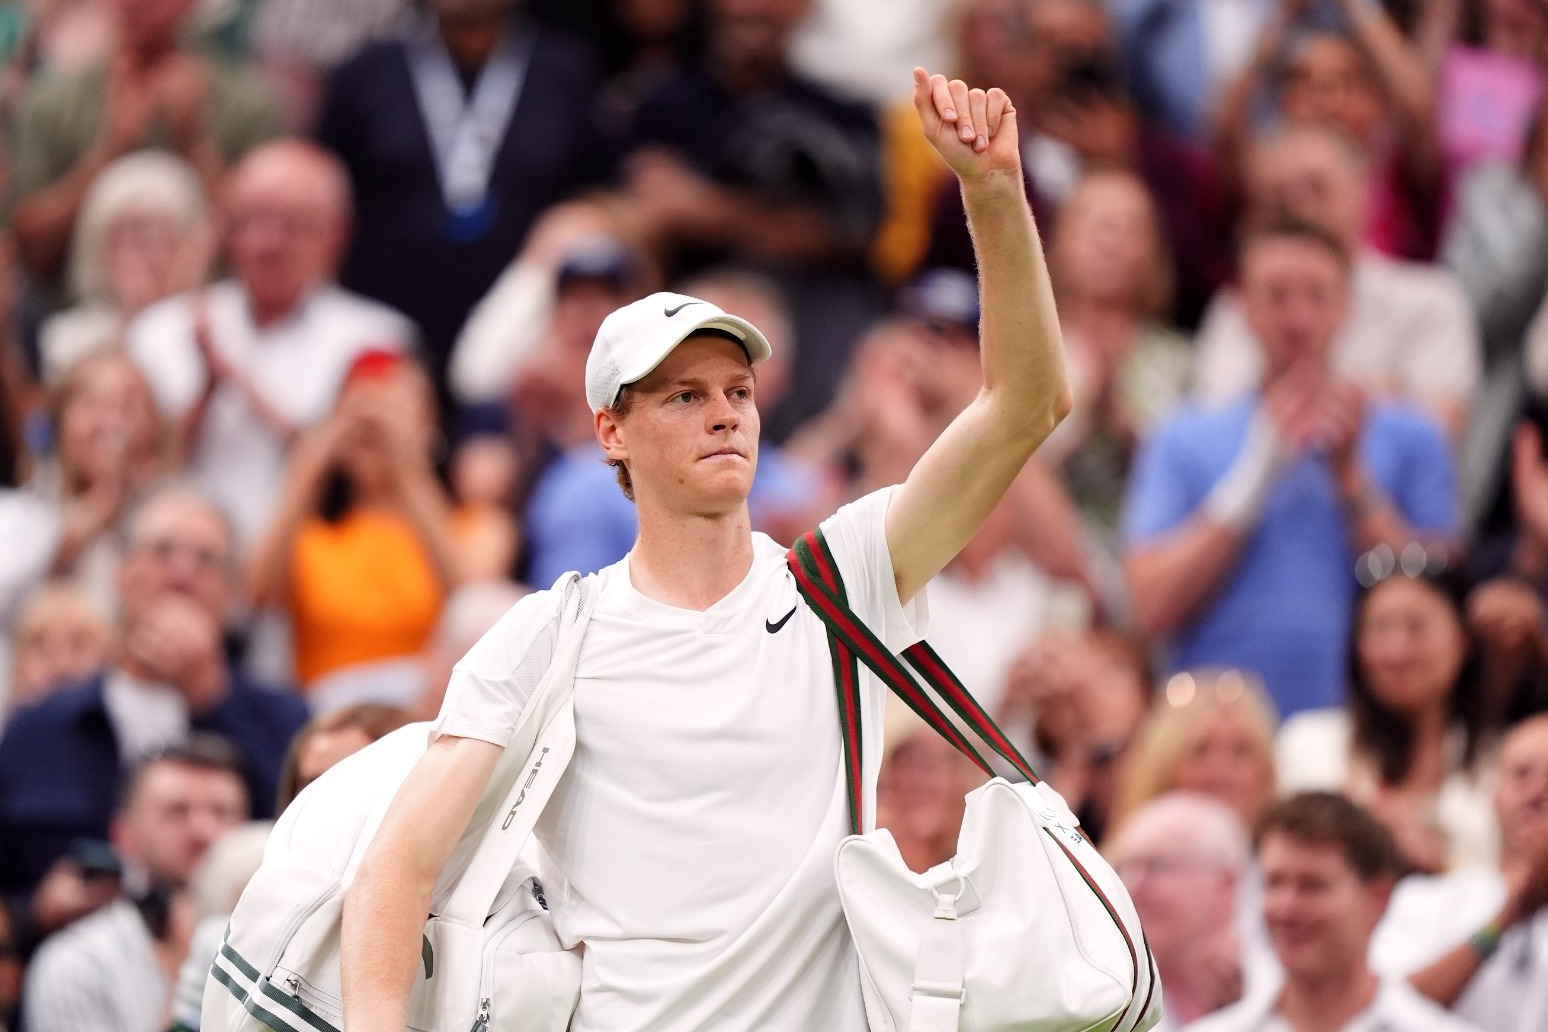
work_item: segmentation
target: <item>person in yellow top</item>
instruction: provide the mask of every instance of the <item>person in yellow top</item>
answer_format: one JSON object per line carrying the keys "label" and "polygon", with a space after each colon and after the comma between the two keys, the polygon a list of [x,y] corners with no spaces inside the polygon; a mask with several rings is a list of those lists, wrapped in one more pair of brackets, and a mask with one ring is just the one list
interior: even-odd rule
{"label": "person in yellow top", "polygon": [[[274,521],[251,556],[250,585],[256,604],[286,609],[291,620],[296,678],[317,707],[325,708],[370,696],[372,701],[399,702],[418,691],[413,660],[431,634],[443,600],[456,577],[450,503],[434,472],[431,455],[435,420],[429,385],[423,373],[396,353],[369,351],[354,363],[332,416],[296,443]],[[380,665],[380,676],[347,679],[334,676],[366,664]],[[342,696],[331,699],[332,689],[348,684]]]}

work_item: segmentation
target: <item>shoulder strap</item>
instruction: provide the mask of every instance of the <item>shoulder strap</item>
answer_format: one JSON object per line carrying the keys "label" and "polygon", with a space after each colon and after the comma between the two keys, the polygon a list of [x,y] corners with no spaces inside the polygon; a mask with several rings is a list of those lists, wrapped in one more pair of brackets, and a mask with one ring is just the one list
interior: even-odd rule
{"label": "shoulder strap", "polygon": [[[938,695],[982,741],[1032,784],[1040,780],[1030,765],[930,645],[922,641],[898,655],[892,652],[849,607],[838,565],[820,529],[804,535],[789,552],[786,560],[804,600],[825,624],[833,658],[845,752],[846,778],[850,795],[851,827],[857,834],[863,829],[861,791],[863,785],[861,760],[859,663],[863,663],[927,724],[988,775],[994,773],[984,758],[930,694]],[[921,678],[931,691],[920,685]]]}
{"label": "shoulder strap", "polygon": [[440,915],[474,925],[482,925],[575,750],[573,699],[575,673],[581,641],[597,596],[595,579],[570,573],[559,579],[553,590],[559,593],[559,626],[556,644],[546,670],[525,707],[512,738],[492,778],[491,789],[504,797],[449,897]]}

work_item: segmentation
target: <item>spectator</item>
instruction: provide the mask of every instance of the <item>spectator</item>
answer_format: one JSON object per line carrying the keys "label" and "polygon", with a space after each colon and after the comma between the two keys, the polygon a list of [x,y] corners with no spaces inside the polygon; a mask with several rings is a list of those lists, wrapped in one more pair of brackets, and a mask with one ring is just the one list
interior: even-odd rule
{"label": "spectator", "polygon": [[[1250,219],[1287,215],[1318,224],[1334,236],[1353,259],[1348,309],[1337,322],[1332,358],[1334,370],[1382,397],[1403,399],[1426,407],[1453,436],[1461,436],[1481,376],[1478,335],[1465,300],[1451,276],[1434,268],[1387,258],[1360,244],[1360,230],[1368,205],[1358,153],[1334,129],[1306,127],[1287,130],[1258,142],[1249,155],[1247,188]],[[1207,314],[1197,339],[1196,390],[1206,400],[1227,400],[1255,388],[1263,378],[1266,361],[1263,343],[1246,318],[1240,283],[1235,290],[1218,295]]]}
{"label": "spectator", "polygon": [[516,17],[516,0],[431,0],[423,17],[411,19],[394,39],[367,46],[332,73],[325,88],[317,139],[341,158],[354,185],[357,208],[356,229],[341,278],[346,286],[405,312],[423,330],[427,362],[443,405],[448,400],[446,374],[452,345],[470,309],[488,290],[522,244],[538,214],[591,177],[594,149],[591,127],[597,76],[590,55],[561,35]]}
{"label": "spectator", "polygon": [[1286,5],[1260,36],[1255,60],[1222,95],[1217,122],[1217,152],[1224,171],[1240,169],[1248,144],[1260,87],[1268,84],[1272,92],[1267,99],[1286,127],[1319,127],[1342,132],[1362,155],[1369,200],[1359,232],[1365,244],[1395,257],[1428,261],[1434,254],[1443,170],[1436,138],[1434,84],[1423,59],[1382,6],[1351,0],[1335,0],[1321,9]]}
{"label": "spectator", "polygon": [[1481,162],[1458,181],[1455,209],[1440,257],[1456,277],[1475,313],[1487,363],[1492,368],[1507,362],[1514,366],[1520,356],[1523,340],[1548,288],[1548,104],[1539,104],[1534,112],[1518,160]]}
{"label": "spectator", "polygon": [[308,143],[283,139],[254,150],[233,172],[226,199],[227,249],[233,277],[209,288],[168,299],[144,311],[127,329],[127,346],[153,386],[161,411],[181,425],[193,475],[235,519],[240,544],[245,550],[268,523],[279,492],[287,450],[299,432],[325,417],[352,362],[364,351],[407,348],[415,333],[400,314],[340,289],[332,280],[349,231],[350,209],[348,180],[336,160]]}
{"label": "spectator", "polygon": [[1107,831],[1126,751],[1150,701],[1149,672],[1144,656],[1134,643],[1111,631],[1074,631],[1051,629],[1039,635],[1017,656],[1007,678],[1004,697],[998,708],[1008,728],[1030,729],[1045,778],[1064,796],[1092,840],[1100,841]]}
{"label": "spectator", "polygon": [[53,692],[80,682],[102,669],[112,643],[112,626],[108,619],[80,590],[63,581],[47,582],[28,597],[16,621],[9,690],[0,709],[0,726],[4,721],[4,711],[38,702]]}
{"label": "spectator", "polygon": [[656,287],[657,274],[634,245],[625,240],[620,205],[612,197],[594,196],[554,205],[537,220],[521,251],[469,314],[452,351],[448,374],[451,393],[464,407],[505,402],[528,366],[540,360],[546,338],[556,334],[567,337],[589,323],[598,325],[609,309],[598,314],[591,310],[600,306],[599,292],[578,291],[563,313],[558,312],[560,287],[582,283],[607,284],[628,297],[642,296]]}
{"label": "spectator", "polygon": [[1213,127],[1220,93],[1250,62],[1259,35],[1276,14],[1277,5],[1270,0],[1252,0],[1239,4],[1213,4],[1206,2],[1170,4],[1156,0],[1122,0],[1114,6],[1114,17],[1122,47],[1126,77],[1137,106],[1144,117],[1179,137],[1204,143]]}
{"label": "spectator", "polygon": [[956,853],[964,810],[964,796],[982,782],[976,769],[949,743],[906,711],[894,710],[888,713],[889,728],[877,787],[877,826],[888,829],[906,866],[919,874],[951,860]]}
{"label": "spectator", "polygon": [[43,283],[53,283],[63,267],[74,223],[93,182],[112,161],[143,146],[165,147],[184,158],[196,170],[208,196],[218,196],[226,168],[243,153],[276,131],[277,117],[260,85],[246,74],[180,44],[196,0],[114,0],[119,14],[119,49],[105,63],[45,78],[33,86],[19,114],[16,143],[16,188],[19,193],[12,222],[22,263]]}
{"label": "spectator", "polygon": [[1085,523],[1109,550],[1116,551],[1117,526],[1128,471],[1139,439],[1186,395],[1192,355],[1188,340],[1166,326],[1173,276],[1155,205],[1143,181],[1125,171],[1095,171],[1084,176],[1060,208],[1049,245],[1049,259],[1072,376],[1075,404],[1071,414],[1043,448],[1044,459],[1059,468]]}
{"label": "spectator", "polygon": [[1238,896],[1249,876],[1251,853],[1247,829],[1235,812],[1219,800],[1193,792],[1169,792],[1146,803],[1113,831],[1105,852],[1132,897],[1164,987],[1162,1018],[1152,1032],[1171,1032],[1240,999],[1247,981],[1265,976],[1265,958],[1249,957],[1237,922]]}
{"label": "spectator", "polygon": [[510,575],[523,546],[522,529],[513,514],[517,485],[522,474],[521,461],[507,435],[482,431],[463,440],[455,447],[448,467],[453,508],[449,530],[455,558],[454,580],[460,583],[484,580],[502,580]]}
{"label": "spectator", "polygon": [[117,569],[122,548],[119,533],[126,509],[143,489],[168,469],[168,437],[145,379],[127,357],[112,352],[88,356],[67,372],[53,394],[50,405],[55,445],[55,461],[41,465],[28,488],[0,492],[0,517],[10,529],[0,580],[11,607],[51,574],[70,578],[105,613],[117,612]]}
{"label": "spectator", "polygon": [[[1522,158],[1529,126],[1544,91],[1544,61],[1548,54],[1548,18],[1540,5],[1516,0],[1445,0],[1420,7],[1413,36],[1436,81],[1435,116],[1440,148],[1448,185],[1460,184],[1472,168],[1484,162],[1516,163]],[[1476,38],[1464,38],[1465,20],[1475,20]]]}
{"label": "spectator", "polygon": [[4,900],[0,900],[0,1032],[18,1027],[15,1023],[20,1002],[23,978],[22,946],[16,924]]}
{"label": "spectator", "polygon": [[250,594],[256,604],[284,609],[293,628],[297,677],[315,712],[363,701],[410,705],[424,689],[415,657],[428,639],[446,593],[455,585],[457,563],[451,535],[451,508],[432,465],[436,426],[434,402],[427,376],[393,352],[366,352],[350,370],[333,416],[303,437],[296,447],[272,523],[254,550],[249,568]]}
{"label": "spectator", "polygon": [[258,5],[251,22],[251,45],[264,80],[278,100],[288,132],[310,134],[316,120],[327,73],[357,52],[363,46],[391,36],[412,7],[410,0],[268,0]]}
{"label": "spectator", "polygon": [[586,357],[606,315],[627,300],[630,281],[626,253],[611,243],[598,241],[576,246],[558,270],[554,311],[548,336],[521,371],[514,391],[517,446],[528,456],[534,474],[523,504],[521,521],[527,535],[526,581],[545,587],[566,571],[595,572],[621,559],[635,541],[638,520],[632,504],[618,489],[613,471],[604,464],[584,391]]}
{"label": "spectator", "polygon": [[1502,845],[1499,863],[1461,867],[1438,877],[1415,875],[1399,883],[1388,912],[1371,943],[1372,964],[1381,971],[1408,976],[1415,988],[1481,1028],[1503,1032],[1534,1032],[1548,1008],[1548,975],[1543,944],[1548,941],[1548,715],[1527,719],[1509,731],[1500,746],[1495,763],[1494,811],[1500,828]]}
{"label": "spectator", "polygon": [[1262,678],[1282,715],[1333,703],[1340,698],[1353,598],[1352,564],[1356,555],[1384,541],[1397,550],[1416,538],[1439,542],[1457,533],[1451,459],[1441,433],[1417,412],[1374,400],[1336,373],[1330,361],[1335,332],[1348,312],[1350,265],[1341,241],[1317,225],[1287,218],[1254,226],[1242,245],[1239,280],[1245,319],[1264,346],[1267,371],[1261,391],[1220,407],[1186,406],[1160,427],[1138,458],[1124,522],[1125,564],[1138,618],[1147,631],[1165,641],[1172,670],[1214,665],[1245,669]]}
{"label": "spectator", "polygon": [[1120,828],[1130,815],[1166,792],[1183,791],[1214,797],[1231,808],[1246,827],[1251,827],[1275,799],[1274,737],[1276,721],[1274,709],[1257,678],[1237,670],[1196,670],[1173,674],[1137,731],[1125,760],[1111,816],[1113,828]]}
{"label": "spectator", "polygon": [[709,40],[704,61],[664,79],[642,105],[621,143],[624,198],[671,262],[670,271],[679,277],[725,261],[760,265],[777,280],[792,306],[795,339],[802,355],[784,411],[772,414],[766,428],[776,440],[830,400],[856,338],[875,314],[876,302],[865,259],[880,216],[881,196],[878,128],[869,109],[841,99],[795,72],[787,62],[788,45],[810,0],[708,0]]}
{"label": "spectator", "polygon": [[369,703],[362,703],[341,708],[313,719],[300,729],[288,748],[280,783],[275,815],[281,815],[298,794],[336,763],[408,723],[411,715],[402,708]]}
{"label": "spectator", "polygon": [[193,904],[186,890],[203,855],[220,836],[248,819],[248,802],[239,759],[224,742],[193,740],[188,747],[148,759],[130,778],[112,828],[113,846],[125,866],[126,896],[48,939],[34,956],[27,979],[24,1006],[26,1025],[31,1032],[160,1032],[168,1027],[172,993],[193,926]]}
{"label": "spectator", "polygon": [[1408,1032],[1469,1032],[1475,1028],[1446,1012],[1399,979],[1379,978],[1366,961],[1371,935],[1384,913],[1401,865],[1394,843],[1381,823],[1342,796],[1307,792],[1280,803],[1265,816],[1258,829],[1258,859],[1265,882],[1264,913],[1271,945],[1284,974],[1281,985],[1270,981],[1240,1002],[1188,1026],[1189,1032],[1259,1032],[1287,1028],[1350,1029],[1390,1027]]}
{"label": "spectator", "polygon": [[1467,628],[1464,583],[1443,554],[1412,543],[1397,554],[1381,544],[1359,560],[1356,570],[1362,589],[1353,609],[1348,707],[1301,712],[1286,721],[1278,743],[1280,783],[1287,790],[1323,789],[1345,792],[1388,824],[1409,867],[1434,873],[1456,863],[1491,859],[1497,846],[1478,763],[1488,730],[1483,723],[1485,698],[1480,681],[1481,656]]}
{"label": "spectator", "polygon": [[138,312],[157,300],[204,284],[212,258],[212,229],[202,186],[192,168],[181,159],[162,151],[145,150],[117,159],[103,170],[85,197],[72,236],[68,267],[69,289],[78,303],[73,308],[50,317],[42,327],[39,345],[44,382],[57,383],[69,367],[88,353],[122,346],[125,326]]}
{"label": "spectator", "polygon": [[523,585],[505,581],[486,581],[463,584],[446,599],[435,632],[422,658],[425,671],[426,693],[410,711],[415,720],[432,720],[439,714],[453,667],[467,652],[529,589]]}
{"label": "spectator", "polygon": [[[207,497],[187,485],[172,482],[151,491],[126,520],[126,547],[119,574],[121,648],[113,665],[102,675],[13,714],[0,741],[0,893],[30,895],[75,838],[106,838],[121,771],[200,730],[227,737],[240,751],[250,800],[259,813],[272,810],[284,748],[305,718],[304,704],[289,694],[253,684],[230,668],[223,651],[222,632],[233,602],[235,563],[230,525]],[[58,875],[33,898],[30,911],[43,931],[67,922],[52,908],[68,879]]]}

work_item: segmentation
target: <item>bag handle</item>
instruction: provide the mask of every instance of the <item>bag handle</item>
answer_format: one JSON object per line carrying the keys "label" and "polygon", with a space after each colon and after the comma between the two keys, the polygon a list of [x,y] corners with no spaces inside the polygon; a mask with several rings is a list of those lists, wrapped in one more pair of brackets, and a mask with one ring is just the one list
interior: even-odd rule
{"label": "bag handle", "polygon": [[920,641],[899,655],[891,651],[849,607],[841,573],[820,528],[801,537],[786,558],[803,598],[827,627],[833,659],[845,753],[846,780],[849,790],[852,829],[858,834],[863,828],[861,796],[863,777],[859,715],[861,711],[858,664],[862,662],[931,727],[986,774],[994,773],[985,759],[910,671],[910,666],[983,742],[1033,785],[1041,780],[1019,751],[929,644]]}

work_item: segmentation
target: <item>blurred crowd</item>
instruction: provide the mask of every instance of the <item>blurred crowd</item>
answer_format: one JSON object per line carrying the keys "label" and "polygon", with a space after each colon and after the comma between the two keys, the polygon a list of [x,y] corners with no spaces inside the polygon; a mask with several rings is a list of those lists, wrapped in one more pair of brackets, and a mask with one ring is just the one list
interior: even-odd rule
{"label": "blurred crowd", "polygon": [[[1165,1030],[1548,1029],[1548,28],[1546,0],[3,0],[0,35],[0,1031],[151,1032],[198,1027],[198,995],[229,909],[260,858],[268,821],[330,764],[404,723],[436,714],[451,665],[525,591],[620,560],[635,539],[635,510],[596,446],[582,378],[588,347],[607,312],[654,289],[678,289],[751,319],[774,345],[756,385],[766,428],[750,505],[755,528],[787,544],[850,499],[900,479],[979,387],[973,253],[955,183],[920,134],[908,97],[915,64],[1006,89],[1017,110],[1026,178],[1057,296],[1076,405],[979,534],[930,587],[930,640],[1066,797],[1134,894],[1166,988]],[[952,856],[972,769],[904,714],[890,714],[879,818],[920,871]]]}

